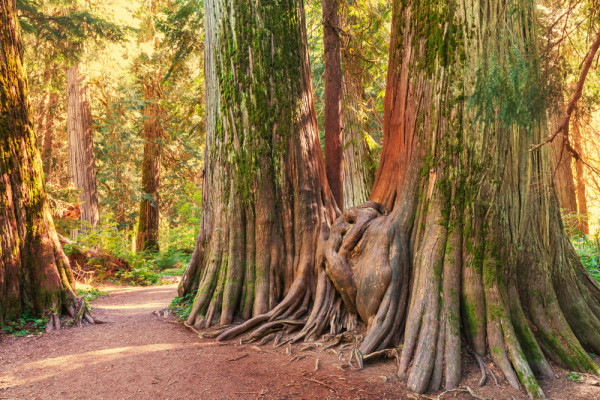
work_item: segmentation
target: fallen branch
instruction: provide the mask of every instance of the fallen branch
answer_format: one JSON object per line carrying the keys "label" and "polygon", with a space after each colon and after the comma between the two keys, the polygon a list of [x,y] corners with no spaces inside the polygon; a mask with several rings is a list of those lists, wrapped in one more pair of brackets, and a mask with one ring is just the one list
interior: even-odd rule
{"label": "fallen branch", "polygon": [[468,393],[473,397],[479,400],[489,400],[489,399],[478,394],[472,389],[468,386],[463,387],[465,388],[460,388],[447,390],[443,392],[437,396],[437,400],[441,400],[443,395],[451,393],[461,392],[462,393]]}
{"label": "fallen branch", "polygon": [[324,382],[317,380],[313,378],[310,378],[304,377],[304,379],[311,382],[316,383],[325,387],[326,387],[335,392],[336,391],[334,387],[331,386]]}
{"label": "fallen branch", "polygon": [[226,362],[230,362],[237,361],[249,356],[249,354],[247,353],[244,354],[236,358],[231,359],[227,359]]}

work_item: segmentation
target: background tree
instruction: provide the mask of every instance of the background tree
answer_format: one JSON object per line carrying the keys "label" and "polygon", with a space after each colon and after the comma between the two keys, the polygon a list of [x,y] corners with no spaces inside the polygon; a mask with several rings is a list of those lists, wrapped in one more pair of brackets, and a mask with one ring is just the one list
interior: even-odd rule
{"label": "background tree", "polygon": [[[140,204],[139,221],[136,242],[136,248],[138,252],[147,250],[154,251],[159,251],[159,222],[160,214],[159,210],[160,188],[160,165],[162,145],[164,134],[162,117],[164,113],[159,103],[162,95],[161,85],[163,76],[160,66],[157,62],[153,62],[148,54],[142,54],[142,59],[152,67],[144,69],[142,80],[142,84],[144,100],[144,118],[143,127],[144,149],[142,167],[142,198]],[[149,2],[149,10],[144,22],[144,36],[152,42],[155,52],[159,46],[159,41],[154,23],[155,17],[158,11],[159,2],[153,0]]]}
{"label": "background tree", "polygon": [[387,49],[389,45],[389,37],[391,17],[391,3],[387,0],[344,2],[340,5],[341,24],[342,28],[339,34],[342,40],[343,82],[342,123],[344,172],[344,208],[355,207],[367,201],[375,178],[383,128],[383,103],[385,88],[385,72],[387,68]]}
{"label": "background tree", "polygon": [[85,222],[84,228],[88,226],[95,226],[99,221],[99,212],[96,179],[96,168],[92,127],[92,116],[88,85],[80,71],[81,65],[66,68],[67,85],[67,122],[70,175],[76,189],[80,191],[81,211],[81,220]]}
{"label": "background tree", "polygon": [[39,315],[44,314],[50,317],[49,328],[60,328],[58,315],[64,308],[74,317],[85,312],[84,304],[74,293],[74,280],[68,260],[63,251],[55,231],[45,192],[41,159],[34,130],[31,108],[27,95],[28,91],[27,79],[23,65],[16,8],[14,1],[0,2],[0,45],[4,56],[0,60],[0,73],[3,78],[0,82],[0,174],[2,178],[0,186],[0,225],[3,233],[0,238],[0,325],[19,316],[27,310]]}
{"label": "background tree", "polygon": [[339,208],[343,210],[344,206],[343,160],[342,125],[342,78],[341,51],[341,24],[337,0],[322,0],[324,59],[325,72],[324,70],[325,85],[324,89],[325,101],[324,107],[325,111],[325,162],[328,181],[333,194]]}
{"label": "background tree", "polygon": [[[389,34],[391,18],[391,3],[387,0],[363,0],[359,1],[339,3],[339,25],[334,28],[342,57],[342,84],[341,129],[342,135],[343,161],[342,165],[343,175],[344,208],[349,208],[363,203],[368,200],[376,172],[381,143],[383,124],[383,102],[385,90],[385,77],[387,66],[387,49],[389,45]],[[327,108],[325,104],[325,58],[322,1],[315,1],[306,3],[308,38],[316,102],[317,118],[320,128],[321,138],[325,144],[325,116]],[[324,153],[326,163],[332,159]]]}

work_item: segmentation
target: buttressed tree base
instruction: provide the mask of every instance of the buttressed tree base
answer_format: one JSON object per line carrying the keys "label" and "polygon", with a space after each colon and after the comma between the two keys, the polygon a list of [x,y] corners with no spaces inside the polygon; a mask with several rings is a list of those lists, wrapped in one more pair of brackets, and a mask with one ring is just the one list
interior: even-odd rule
{"label": "buttressed tree base", "polygon": [[42,163],[33,126],[31,107],[28,98],[28,86],[22,59],[16,9],[13,0],[0,2],[0,65],[0,307],[0,327],[7,321],[18,319],[26,311],[50,317],[46,330],[60,329],[59,315],[64,310],[74,318],[94,323],[86,308],[84,301],[77,296],[74,290],[75,280],[67,258],[60,244],[51,216],[44,186]]}
{"label": "buttressed tree base", "polygon": [[292,341],[316,338],[327,332],[336,334],[356,328],[357,317],[366,325],[366,334],[359,350],[363,354],[402,345],[398,375],[407,381],[408,389],[419,392],[457,387],[461,379],[461,337],[478,356],[490,355],[513,388],[523,387],[533,399],[545,397],[536,377],[554,376],[549,359],[575,371],[600,372],[586,351],[600,352],[600,287],[585,270],[564,232],[555,190],[552,185],[549,147],[529,151],[549,135],[546,114],[549,105],[547,79],[537,57],[539,34],[533,2],[487,1],[394,1],[382,158],[370,201],[339,216],[326,182],[315,126],[301,1],[284,1],[279,5],[230,5],[222,0],[205,1],[207,24],[207,164],[204,191],[206,209],[194,256],[180,287],[180,296],[198,290],[188,323],[198,328],[230,324],[236,315],[249,320],[220,334],[221,341],[249,331],[254,339],[280,330]]}

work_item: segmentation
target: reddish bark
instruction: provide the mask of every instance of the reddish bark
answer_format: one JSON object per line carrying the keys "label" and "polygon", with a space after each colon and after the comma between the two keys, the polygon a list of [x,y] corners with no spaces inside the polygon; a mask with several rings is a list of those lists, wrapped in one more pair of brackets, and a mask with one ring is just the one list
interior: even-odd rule
{"label": "reddish bark", "polygon": [[338,10],[338,0],[322,0],[324,38],[325,88],[325,159],[328,182],[337,204],[340,209],[344,208],[343,162],[342,123],[342,76],[339,29],[340,29],[340,18]]}

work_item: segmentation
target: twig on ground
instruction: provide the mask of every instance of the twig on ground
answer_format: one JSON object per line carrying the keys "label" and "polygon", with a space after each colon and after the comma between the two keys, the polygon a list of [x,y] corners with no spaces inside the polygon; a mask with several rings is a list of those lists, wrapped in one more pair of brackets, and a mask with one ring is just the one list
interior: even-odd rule
{"label": "twig on ground", "polygon": [[231,359],[227,359],[226,362],[230,362],[237,361],[249,356],[249,354],[247,353],[244,354],[236,358]]}
{"label": "twig on ground", "polygon": [[335,392],[336,391],[334,387],[331,386],[324,382],[317,380],[313,378],[304,377],[304,379],[309,381],[323,386],[326,387]]}
{"label": "twig on ground", "polygon": [[468,386],[463,387],[465,388],[460,388],[447,390],[441,393],[437,396],[437,400],[441,400],[444,395],[446,394],[460,392],[464,393],[468,393],[473,397],[480,400],[489,400],[489,399],[478,394],[471,388]]}

